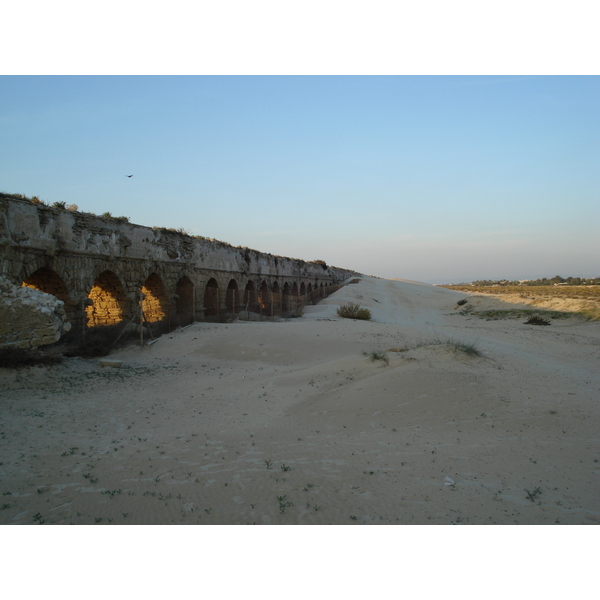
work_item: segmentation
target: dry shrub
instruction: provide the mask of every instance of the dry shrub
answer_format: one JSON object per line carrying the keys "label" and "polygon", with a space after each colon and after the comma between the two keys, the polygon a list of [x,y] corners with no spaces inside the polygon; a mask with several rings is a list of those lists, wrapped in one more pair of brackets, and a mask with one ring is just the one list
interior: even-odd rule
{"label": "dry shrub", "polygon": [[337,313],[340,317],[353,319],[364,320],[371,320],[372,315],[370,310],[362,307],[358,304],[357,304],[351,302],[338,308]]}
{"label": "dry shrub", "polygon": [[524,323],[526,324],[547,326],[551,324],[551,322],[547,319],[537,316],[532,316]]}

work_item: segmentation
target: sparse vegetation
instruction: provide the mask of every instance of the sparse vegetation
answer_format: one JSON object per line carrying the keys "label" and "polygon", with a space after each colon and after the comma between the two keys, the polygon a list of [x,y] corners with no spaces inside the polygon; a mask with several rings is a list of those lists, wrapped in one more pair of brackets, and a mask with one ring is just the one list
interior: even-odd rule
{"label": "sparse vegetation", "polygon": [[371,362],[375,362],[380,361],[388,365],[389,363],[389,359],[386,352],[376,351],[368,353],[363,351],[363,355],[368,357]]}
{"label": "sparse vegetation", "polygon": [[12,193],[0,192],[0,198],[16,199],[29,201],[35,204],[46,205],[46,203],[42,200],[36,196],[28,197],[22,194],[18,193]]}
{"label": "sparse vegetation", "polygon": [[125,216],[121,216],[117,217],[118,216],[114,216],[109,212],[105,212],[100,215],[101,217],[121,222],[129,222],[130,218]]}
{"label": "sparse vegetation", "polygon": [[328,267],[327,263],[323,260],[316,260],[312,261],[308,261],[311,262],[314,264],[317,264],[321,266],[325,271],[326,269],[327,271]]}
{"label": "sparse vegetation", "polygon": [[460,341],[452,340],[448,340],[448,344],[452,346],[456,351],[461,352],[469,356],[482,356],[481,352],[477,346],[473,343],[464,342]]}
{"label": "sparse vegetation", "polygon": [[451,346],[456,352],[460,352],[472,357],[477,356],[484,356],[478,347],[475,342],[467,342],[451,338],[435,338],[437,339],[421,341],[411,347],[416,348],[430,346]]}
{"label": "sparse vegetation", "polygon": [[286,508],[294,506],[293,502],[289,501],[286,500],[287,495],[283,495],[281,496],[277,496],[277,500],[279,501],[279,508],[280,514],[284,514],[286,509]]}
{"label": "sparse vegetation", "polygon": [[200,236],[193,236],[191,231],[187,229],[182,227],[176,228],[167,228],[163,227],[153,226],[152,229],[158,231],[174,233],[190,237],[196,237],[199,239],[207,239]]}
{"label": "sparse vegetation", "polygon": [[[554,319],[554,320],[572,318],[575,313],[563,311],[555,311],[535,309],[516,309],[496,310],[476,311],[465,309],[459,314],[477,316],[488,320],[519,319],[527,317],[537,316],[541,318]],[[578,316],[586,318],[583,314],[578,313]]]}
{"label": "sparse vegetation", "polygon": [[527,498],[533,502],[535,502],[536,498],[542,493],[542,491],[540,487],[536,487],[533,491],[530,491],[526,489],[525,490],[527,494]]}
{"label": "sparse vegetation", "polygon": [[[452,290],[476,294],[491,295],[510,302],[540,305],[544,303],[559,300],[573,300],[572,306],[562,311],[549,310],[545,311],[538,310],[537,312],[552,313],[554,318],[562,318],[576,316],[591,320],[600,320],[600,278],[587,279],[572,277],[564,279],[558,276],[551,279],[543,279],[521,283],[508,281],[486,282],[474,282],[470,284],[465,284],[441,286]],[[478,315],[486,318],[495,318],[486,316],[483,312]],[[479,314],[473,311],[469,314]]]}
{"label": "sparse vegetation", "polygon": [[361,307],[361,305],[351,302],[338,308],[337,313],[340,317],[359,320],[370,320],[372,316],[371,312],[369,309]]}

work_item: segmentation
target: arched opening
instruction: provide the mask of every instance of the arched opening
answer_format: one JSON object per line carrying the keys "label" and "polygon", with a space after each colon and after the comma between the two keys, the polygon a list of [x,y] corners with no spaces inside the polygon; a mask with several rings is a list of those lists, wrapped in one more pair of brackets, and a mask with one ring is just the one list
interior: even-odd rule
{"label": "arched opening", "polygon": [[302,282],[300,288],[300,296],[305,296],[306,292],[306,287],[304,282]]}
{"label": "arched opening", "polygon": [[290,307],[290,290],[289,283],[286,282],[283,287],[282,294],[282,312],[286,312],[289,311]]}
{"label": "arched opening", "polygon": [[314,303],[314,297],[313,293],[312,284],[308,283],[306,292],[307,294],[307,303],[312,304]]}
{"label": "arched opening", "polygon": [[127,312],[127,298],[122,285],[119,279],[114,272],[106,270],[97,276],[87,298],[92,301],[91,304],[87,304],[85,308],[88,327],[105,326],[117,324],[122,321]]}
{"label": "arched opening", "polygon": [[204,296],[204,312],[205,318],[211,318],[211,320],[219,317],[219,290],[217,281],[213,278],[211,278],[206,285]]}
{"label": "arched opening", "polygon": [[160,277],[154,273],[148,277],[141,288],[141,293],[143,294],[142,307],[146,321],[153,323],[163,320],[168,315],[168,301],[163,283]]}
{"label": "arched opening", "polygon": [[281,314],[281,295],[279,286],[277,281],[274,281],[272,288],[272,293],[271,297],[273,309],[273,314]]}
{"label": "arched opening", "polygon": [[268,286],[266,281],[263,281],[260,288],[258,300],[261,315],[270,316],[272,311],[271,306],[271,299],[269,295],[269,291]]}
{"label": "arched opening", "polygon": [[238,286],[236,281],[232,279],[229,283],[226,293],[226,302],[227,312],[235,315],[237,313],[240,299]]}
{"label": "arched opening", "polygon": [[26,287],[38,290],[42,292],[50,294],[54,296],[65,303],[65,309],[67,320],[71,321],[73,317],[73,307],[69,298],[67,288],[62,278],[53,270],[47,267],[42,267],[25,279],[22,283],[22,287]]}
{"label": "arched opening", "polygon": [[50,294],[61,300],[66,304],[68,300],[68,294],[66,286],[61,277],[53,270],[47,267],[41,267],[22,282],[22,286],[38,290],[42,292]]}
{"label": "arched opening", "polygon": [[292,288],[290,303],[290,308],[293,313],[295,313],[299,304],[298,284],[295,281]]}
{"label": "arched opening", "polygon": [[248,282],[245,288],[244,295],[243,306],[244,304],[244,310],[250,311],[256,308],[256,300],[255,287],[253,281],[248,281]]}
{"label": "arched opening", "polygon": [[186,325],[192,323],[194,320],[194,285],[186,275],[177,282],[176,289],[176,325]]}

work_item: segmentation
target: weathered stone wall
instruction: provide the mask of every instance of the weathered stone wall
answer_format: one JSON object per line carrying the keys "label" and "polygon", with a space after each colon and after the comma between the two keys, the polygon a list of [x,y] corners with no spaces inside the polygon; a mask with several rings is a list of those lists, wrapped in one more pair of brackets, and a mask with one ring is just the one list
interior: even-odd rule
{"label": "weathered stone wall", "polygon": [[63,303],[54,296],[31,288],[16,286],[0,275],[0,347],[16,347],[24,349],[53,343],[59,340],[62,334],[69,330],[71,326],[66,320],[66,314]]}
{"label": "weathered stone wall", "polygon": [[208,318],[215,319],[249,309],[275,315],[284,313],[302,302],[312,301],[357,273],[316,263],[276,256],[203,238],[192,237],[175,231],[140,226],[110,218],[36,204],[26,200],[0,197],[0,273],[16,285],[25,285],[54,295],[64,302],[68,320],[77,332],[88,327],[113,324],[134,317],[142,308],[148,321],[168,320],[175,323]]}

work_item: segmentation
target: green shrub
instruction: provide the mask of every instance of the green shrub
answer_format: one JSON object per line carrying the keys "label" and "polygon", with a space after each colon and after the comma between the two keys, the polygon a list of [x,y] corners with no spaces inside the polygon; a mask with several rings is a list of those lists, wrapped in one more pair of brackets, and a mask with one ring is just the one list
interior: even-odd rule
{"label": "green shrub", "polygon": [[338,308],[337,313],[340,317],[353,319],[364,320],[371,320],[372,315],[370,310],[362,307],[358,304],[357,304],[351,302]]}
{"label": "green shrub", "polygon": [[113,216],[111,212],[107,211],[108,212],[105,212],[100,215],[101,217],[109,219],[120,222],[127,223],[130,221],[130,218],[126,216]]}
{"label": "green shrub", "polygon": [[389,359],[387,356],[386,352],[376,351],[368,353],[363,351],[363,355],[369,358],[373,362],[380,361],[389,366]]}

